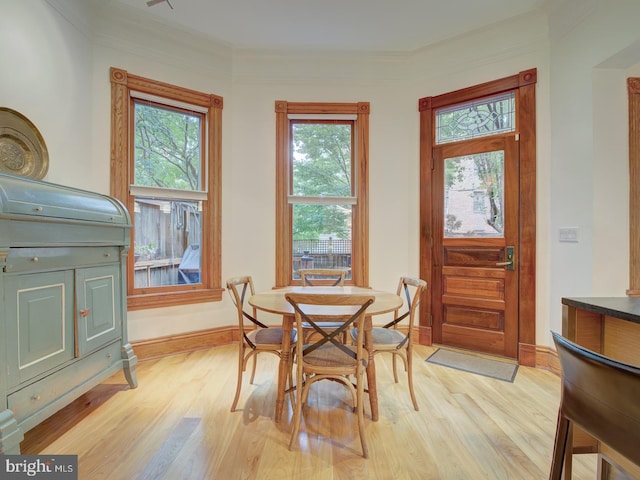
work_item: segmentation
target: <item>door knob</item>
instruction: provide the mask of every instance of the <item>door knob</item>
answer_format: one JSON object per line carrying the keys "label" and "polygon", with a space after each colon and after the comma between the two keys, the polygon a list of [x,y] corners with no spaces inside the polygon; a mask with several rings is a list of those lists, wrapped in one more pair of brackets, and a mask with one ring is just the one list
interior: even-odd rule
{"label": "door knob", "polygon": [[494,265],[499,266],[504,266],[506,270],[514,270],[515,268],[514,261],[514,257],[515,247],[511,246],[507,246],[505,250],[506,256],[506,261],[500,262],[498,262]]}

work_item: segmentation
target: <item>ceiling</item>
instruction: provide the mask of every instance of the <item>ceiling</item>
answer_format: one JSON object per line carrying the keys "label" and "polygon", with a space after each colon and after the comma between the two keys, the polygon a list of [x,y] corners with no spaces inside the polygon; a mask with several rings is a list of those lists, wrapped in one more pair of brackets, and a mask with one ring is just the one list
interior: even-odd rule
{"label": "ceiling", "polygon": [[547,0],[273,0],[168,0],[147,7],[147,0],[111,0],[141,10],[156,17],[163,22],[194,30],[211,38],[237,49],[346,52],[411,52],[446,39],[505,20],[511,17],[527,13],[543,6]]}

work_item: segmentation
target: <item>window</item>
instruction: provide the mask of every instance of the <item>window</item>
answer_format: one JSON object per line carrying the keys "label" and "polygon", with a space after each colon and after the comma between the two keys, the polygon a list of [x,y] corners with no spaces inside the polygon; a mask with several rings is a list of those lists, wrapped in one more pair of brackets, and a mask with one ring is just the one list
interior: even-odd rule
{"label": "window", "polygon": [[297,272],[299,268],[344,268],[348,270],[347,279],[351,284],[368,285],[368,269],[366,265],[368,250],[367,220],[368,204],[367,167],[368,149],[368,126],[369,104],[364,102],[335,104],[311,103],[295,103],[276,101],[277,180],[276,283],[280,286],[298,283],[300,278]]}
{"label": "window", "polygon": [[504,152],[500,150],[444,159],[445,185],[444,213],[446,221],[444,227],[444,234],[445,238],[466,237],[503,237],[504,230]]}
{"label": "window", "polygon": [[436,144],[444,143],[515,131],[515,94],[514,91],[449,107],[441,108],[436,111]]}
{"label": "window", "polygon": [[220,259],[220,146],[222,98],[131,75],[125,71],[112,68],[112,166],[111,193],[128,207],[133,223],[132,241],[127,264],[128,306],[131,310],[216,300],[221,300]]}
{"label": "window", "polygon": [[297,272],[299,268],[349,268],[346,278],[351,279],[352,223],[352,206],[356,203],[353,181],[353,120],[334,121],[324,120],[290,120],[291,131],[290,174],[291,182],[288,202],[292,207],[292,238],[293,252],[292,277],[296,280],[301,279]]}

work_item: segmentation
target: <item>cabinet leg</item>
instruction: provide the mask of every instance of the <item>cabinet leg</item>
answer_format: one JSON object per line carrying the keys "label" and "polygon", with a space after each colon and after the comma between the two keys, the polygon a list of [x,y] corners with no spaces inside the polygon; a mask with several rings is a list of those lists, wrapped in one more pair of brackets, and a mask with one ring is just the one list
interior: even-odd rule
{"label": "cabinet leg", "polygon": [[136,367],[138,360],[136,355],[134,354],[132,346],[128,342],[125,346],[124,344],[121,351],[123,362],[123,369],[125,377],[128,383],[131,388],[136,388],[138,385],[135,367]]}
{"label": "cabinet leg", "polygon": [[0,454],[20,454],[20,444],[24,438],[22,430],[18,427],[17,422],[12,411],[8,409],[0,412]]}

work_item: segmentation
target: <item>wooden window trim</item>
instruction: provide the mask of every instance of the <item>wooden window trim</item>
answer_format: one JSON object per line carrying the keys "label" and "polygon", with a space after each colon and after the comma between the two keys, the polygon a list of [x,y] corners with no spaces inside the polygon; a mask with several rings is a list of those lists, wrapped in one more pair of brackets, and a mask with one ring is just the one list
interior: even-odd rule
{"label": "wooden window trim", "polygon": [[130,249],[127,264],[127,278],[128,310],[136,310],[222,300],[223,289],[221,283],[221,151],[223,98],[219,96],[200,92],[130,74],[125,70],[112,67],[110,71],[111,91],[111,172],[110,181],[111,195],[122,202],[132,212],[134,197],[129,194],[130,176],[131,146],[130,116],[132,91],[139,92],[186,103],[207,109],[207,146],[208,166],[207,183],[208,199],[204,201],[207,214],[203,215],[202,248],[202,283],[198,285],[162,287],[154,288],[152,292],[144,294],[133,294],[133,248]]}
{"label": "wooden window trim", "polygon": [[276,288],[290,285],[292,265],[291,206],[287,200],[289,185],[289,151],[290,135],[288,115],[301,114],[356,115],[356,125],[354,135],[356,145],[355,160],[355,178],[358,201],[354,208],[354,215],[352,227],[352,283],[359,286],[368,286],[369,281],[368,262],[369,253],[368,224],[368,180],[369,120],[370,102],[342,103],[291,102],[280,100],[275,102],[276,124],[276,279]]}
{"label": "wooden window trim", "polygon": [[[421,98],[418,102],[418,109],[420,113],[420,185],[430,185],[432,181],[432,152],[434,144],[434,117],[436,109],[512,90],[516,91],[516,130],[519,135],[520,176],[520,235],[519,320],[519,363],[525,365],[535,365],[535,353],[536,335],[535,331],[536,241],[536,97],[537,69],[533,68],[517,74],[441,95]],[[420,278],[430,279],[434,266],[434,261],[431,249],[432,208],[431,192],[427,189],[420,190]],[[426,295],[421,304],[420,317],[420,343],[430,345],[431,341],[430,313],[431,309],[431,295]]]}
{"label": "wooden window trim", "polygon": [[640,185],[634,180],[640,178],[640,78],[632,77],[627,79],[628,101],[628,110],[629,158],[629,238],[630,242],[629,265],[629,287],[626,295],[636,297],[640,295]]}

